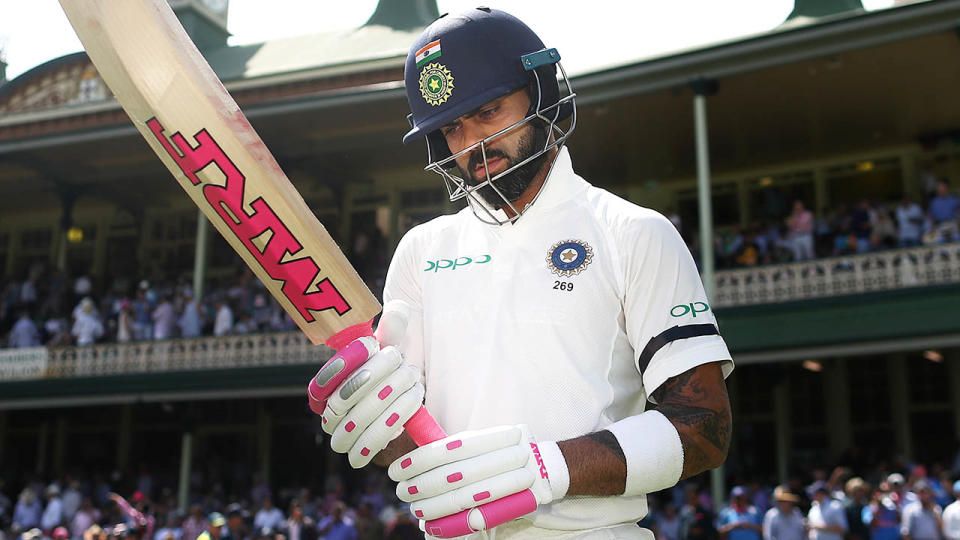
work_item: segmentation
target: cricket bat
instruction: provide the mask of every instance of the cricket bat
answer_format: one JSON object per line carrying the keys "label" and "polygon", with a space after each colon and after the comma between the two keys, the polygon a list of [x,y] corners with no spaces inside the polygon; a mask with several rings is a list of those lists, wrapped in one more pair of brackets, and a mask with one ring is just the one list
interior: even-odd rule
{"label": "cricket bat", "polygon": [[[191,198],[314,344],[324,343],[339,351],[358,337],[372,335],[372,321],[382,308],[278,165],[272,155],[182,27],[166,0],[59,0],[94,66],[142,135]],[[471,515],[469,510],[426,524],[432,535],[451,538],[481,527],[491,527],[535,510],[536,498],[529,491],[486,504]],[[404,426],[418,446],[444,438],[445,434],[423,406]],[[314,412],[314,393],[328,394],[351,374],[347,366],[332,376],[316,377],[308,387]],[[339,360],[334,356],[325,367]]]}

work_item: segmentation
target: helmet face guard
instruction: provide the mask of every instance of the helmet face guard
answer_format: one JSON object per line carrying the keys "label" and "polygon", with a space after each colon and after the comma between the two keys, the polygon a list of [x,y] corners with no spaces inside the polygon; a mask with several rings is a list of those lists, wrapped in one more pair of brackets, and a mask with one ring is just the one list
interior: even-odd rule
{"label": "helmet face guard", "polygon": [[[431,159],[439,153],[432,149],[431,137],[427,137],[428,163],[424,170],[435,172],[443,177],[451,203],[465,198],[475,215],[484,223],[500,225],[517,220],[536,199],[536,195],[524,208],[517,208],[497,186],[499,180],[555,148],[559,149],[573,132],[576,122],[575,95],[562,67],[560,68],[568,93],[565,97],[553,104],[542,108],[542,93],[539,89],[539,76],[533,71],[537,84],[536,102],[531,104],[531,109],[526,117],[502,130],[475,143],[452,155],[447,148],[445,141],[441,141],[448,157],[435,162]],[[543,147],[535,148],[533,153],[501,172],[491,176],[487,162],[486,146],[498,138],[515,131],[526,125],[542,124],[547,133]],[[461,157],[468,156],[477,150],[481,152],[486,177],[476,184],[453,173],[457,166],[456,160]],[[572,108],[570,126],[565,129],[557,125],[561,110],[565,105]],[[503,201],[493,206],[477,192],[488,187]],[[502,208],[510,208],[512,215],[505,213]]]}
{"label": "helmet face guard", "polygon": [[[576,126],[575,96],[556,49],[546,49],[540,40],[525,24],[508,14],[487,8],[478,8],[461,15],[450,17],[443,16],[428,27],[411,49],[407,59],[405,81],[408,99],[412,112],[408,117],[413,128],[404,137],[405,143],[421,138],[427,139],[428,170],[443,176],[451,202],[466,199],[480,221],[492,224],[503,224],[518,219],[525,209],[516,207],[496,184],[499,180],[550,151],[561,148]],[[530,88],[531,105],[526,117],[496,133],[452,155],[440,128],[498,98],[521,88]],[[487,164],[487,150],[491,142],[526,125],[545,130],[544,143],[504,171],[491,176]],[[456,160],[478,151],[483,159],[485,178],[469,181],[455,174]],[[561,99],[556,69],[560,71],[565,94]],[[565,130],[557,124],[569,117],[573,120]],[[487,201],[477,192],[482,189],[487,196],[502,200]]]}

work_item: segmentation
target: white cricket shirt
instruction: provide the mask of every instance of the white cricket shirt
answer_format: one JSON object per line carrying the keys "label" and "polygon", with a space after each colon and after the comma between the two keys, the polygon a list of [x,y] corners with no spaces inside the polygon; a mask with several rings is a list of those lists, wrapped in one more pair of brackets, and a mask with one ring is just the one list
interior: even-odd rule
{"label": "white cricket shirt", "polygon": [[[401,240],[391,263],[384,290],[384,300],[403,299],[416,308],[402,349],[408,362],[424,368],[427,407],[448,434],[506,424],[528,424],[538,440],[565,440],[596,431],[618,420],[644,411],[648,396],[667,379],[703,363],[723,361],[725,377],[733,368],[730,354],[719,335],[692,257],[674,226],[659,213],[635,205],[590,185],[574,173],[567,149],[562,148],[539,197],[516,222],[502,226],[483,224],[468,207],[454,215],[442,216],[412,229]],[[570,497],[540,508],[533,516],[533,527],[571,531],[637,521],[647,513],[646,497]]]}

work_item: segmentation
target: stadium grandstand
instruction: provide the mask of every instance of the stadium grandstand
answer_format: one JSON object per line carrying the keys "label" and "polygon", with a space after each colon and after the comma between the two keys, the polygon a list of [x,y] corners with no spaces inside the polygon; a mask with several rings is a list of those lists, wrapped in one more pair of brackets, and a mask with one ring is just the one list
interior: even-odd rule
{"label": "stadium grandstand", "polygon": [[[712,305],[676,306],[678,310],[714,309],[738,368],[727,381],[734,415],[733,443],[724,469],[690,483],[718,497],[735,484],[759,490],[783,483],[840,482],[856,474],[877,487],[892,474],[929,477],[948,489],[960,473],[960,116],[960,0],[898,1],[891,8],[865,11],[858,1],[798,1],[789,19],[770,31],[574,76],[580,120],[568,146],[583,175],[609,191],[666,214],[681,232],[702,270]],[[332,350],[311,345],[178,187],[122,111],[82,51],[54,59],[7,81],[0,68],[0,492],[12,498],[30,486],[38,497],[55,482],[62,491],[74,483],[149,499],[171,512],[240,502],[252,516],[269,492],[287,513],[290,500],[314,507],[318,521],[341,500],[358,509],[363,501],[378,511],[393,504],[392,486],[383,474],[355,471],[324,443],[318,419],[307,408],[305,385]],[[403,85],[403,64],[410,44],[439,13],[433,0],[383,0],[362,27],[241,46],[227,46],[226,2],[173,1],[177,15],[296,186],[372,290],[379,295],[392,252],[404,231],[456,208],[439,179],[423,171],[424,152],[400,145],[408,111]]]}

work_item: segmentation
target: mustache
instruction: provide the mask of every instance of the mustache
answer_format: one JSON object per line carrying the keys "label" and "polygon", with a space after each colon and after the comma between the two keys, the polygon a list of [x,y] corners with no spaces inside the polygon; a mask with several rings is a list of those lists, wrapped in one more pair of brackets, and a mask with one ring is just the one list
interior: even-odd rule
{"label": "mustache", "polygon": [[[484,163],[484,157],[483,153],[479,148],[470,154],[468,162],[468,170],[472,173],[476,168]],[[486,152],[486,156],[488,160],[496,158],[503,158],[509,160],[509,156],[503,151],[495,149],[488,149]]]}

